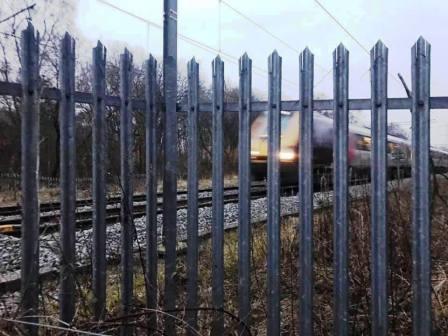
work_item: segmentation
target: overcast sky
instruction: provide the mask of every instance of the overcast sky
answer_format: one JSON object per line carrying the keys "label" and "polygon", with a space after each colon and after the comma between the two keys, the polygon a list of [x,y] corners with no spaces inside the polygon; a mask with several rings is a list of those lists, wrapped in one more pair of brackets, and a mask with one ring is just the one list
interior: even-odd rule
{"label": "overcast sky", "polygon": [[[226,82],[236,86],[238,82],[237,58],[246,51],[253,60],[254,73],[253,78],[254,94],[266,99],[267,87],[267,57],[276,48],[283,58],[283,99],[298,99],[298,52],[308,46],[315,55],[315,95],[332,98],[332,52],[341,41],[350,51],[350,98],[368,98],[370,94],[370,58],[367,51],[380,39],[389,47],[389,97],[404,97],[405,92],[396,75],[401,73],[410,87],[411,83],[410,72],[411,48],[420,35],[431,43],[432,49],[431,96],[448,96],[448,0],[318,0],[360,43],[361,47],[314,0],[222,0],[178,0],[178,33],[210,47],[208,51],[179,39],[178,47],[179,71],[185,73],[187,61],[194,56],[200,62],[201,80],[210,84],[211,72],[211,62],[220,48],[225,64]],[[74,23],[78,38],[93,46],[99,38],[113,51],[118,52],[117,47],[128,46],[135,56],[135,62],[142,63],[149,51],[160,59],[162,54],[162,32],[157,26],[163,23],[163,0],[70,0],[76,9]],[[432,143],[448,145],[448,111],[432,110]],[[389,121],[401,122],[404,128],[410,128],[410,115],[408,111],[390,111]],[[282,40],[277,40],[230,8],[227,3]],[[142,18],[142,20],[123,13],[109,6],[106,2]],[[368,122],[369,111],[363,111],[363,119]],[[151,25],[143,20],[149,21],[156,25]]]}

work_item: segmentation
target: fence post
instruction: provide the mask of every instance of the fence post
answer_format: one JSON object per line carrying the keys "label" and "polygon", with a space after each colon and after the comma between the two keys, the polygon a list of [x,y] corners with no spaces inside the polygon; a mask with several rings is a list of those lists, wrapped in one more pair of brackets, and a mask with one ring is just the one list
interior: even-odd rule
{"label": "fence post", "polygon": [[75,108],[74,94],[75,88],[75,41],[67,32],[61,42],[60,67],[60,75],[61,95],[59,115],[60,131],[61,136],[60,141],[60,177],[61,199],[61,221],[60,242],[61,246],[60,275],[60,291],[59,295],[60,303],[60,319],[69,324],[73,319],[75,311],[75,281],[74,277],[75,255],[76,195],[76,142],[75,137],[76,133]]}
{"label": "fence post", "polygon": [[268,193],[267,201],[268,205],[267,228],[268,233],[267,284],[267,308],[268,306],[267,331],[267,335],[280,335],[280,278],[279,274],[280,266],[280,167],[279,160],[281,128],[281,72],[282,60],[276,50],[270,56],[268,60],[269,77],[268,78],[268,160],[267,175]]}
{"label": "fence post", "polygon": [[348,289],[349,285],[348,280],[348,236],[349,232],[348,215],[348,159],[349,121],[348,98],[348,68],[349,53],[341,43],[333,53],[334,93],[334,124],[333,128],[334,144],[333,154],[334,170],[334,243],[334,330],[336,335],[348,335]]}
{"label": "fence post", "polygon": [[[146,273],[147,295],[147,308],[153,310],[157,309],[158,303],[157,278],[158,267],[157,216],[157,144],[158,140],[157,127],[156,92],[157,61],[151,54],[145,65],[145,79],[146,113],[145,117],[146,135],[146,197],[147,201],[146,206]],[[157,314],[151,313],[148,320],[148,328],[156,328],[157,324]]]}
{"label": "fence post", "polygon": [[93,100],[94,104],[92,138],[92,167],[93,225],[93,253],[92,257],[93,283],[93,293],[95,298],[94,309],[95,318],[99,320],[103,319],[105,315],[106,287],[106,200],[106,177],[105,173],[106,151],[107,142],[106,131],[105,95],[106,85],[105,81],[106,73],[106,48],[98,41],[97,47],[93,49],[92,55],[93,61],[92,69],[93,71]]}
{"label": "fence post", "polygon": [[431,334],[431,263],[430,242],[431,238],[430,217],[430,193],[429,189],[430,183],[429,168],[430,146],[430,108],[429,104],[430,90],[430,45],[427,41],[420,37],[412,49],[412,158],[412,191],[413,207],[412,226],[413,292],[413,334],[423,336]]}
{"label": "fence post", "polygon": [[372,335],[387,335],[388,325],[388,288],[387,284],[388,280],[387,243],[388,239],[387,230],[387,94],[388,50],[382,42],[378,42],[371,51],[371,121],[372,143],[371,171],[372,187],[371,232],[372,292]]}
{"label": "fence post", "polygon": [[[121,199],[121,297],[122,314],[125,316],[130,314],[133,302],[133,235],[134,231],[133,216],[133,180],[132,176],[133,172],[133,145],[131,91],[132,87],[133,58],[129,51],[125,49],[124,53],[120,55],[120,94],[121,102],[120,125],[120,141],[121,177],[120,182],[122,194]],[[121,335],[126,335],[132,333],[132,328],[128,325],[124,325],[121,330]]]}
{"label": "fence post", "polygon": [[[197,329],[197,311],[195,310],[198,306],[198,287],[197,283],[198,279],[198,135],[199,89],[199,65],[194,58],[188,63],[188,212],[187,235],[187,305],[186,320],[191,328]],[[188,328],[187,335],[194,335],[193,329]]]}
{"label": "fence post", "polygon": [[[164,44],[163,61],[164,87],[165,108],[164,119],[164,175],[163,186],[163,222],[165,255],[165,283],[164,310],[176,315],[173,311],[176,307],[176,264],[177,254],[176,250],[177,222],[177,134],[177,114],[176,110],[177,92],[177,0],[164,0]],[[175,326],[175,319],[171,317],[166,317],[165,322],[165,333],[169,335],[175,335],[176,331]]]}
{"label": "fence post", "polygon": [[238,162],[239,200],[239,224],[238,229],[239,239],[238,243],[239,255],[239,303],[240,335],[248,335],[248,330],[250,322],[251,310],[251,267],[250,258],[251,236],[251,182],[250,159],[251,136],[250,123],[251,106],[252,92],[252,61],[246,53],[239,59],[239,73],[240,77],[239,86],[239,145],[238,150],[239,158]]}
{"label": "fence post", "polygon": [[[22,313],[27,322],[38,323],[38,317],[25,318],[26,316],[38,316],[39,245],[39,202],[38,198],[39,154],[39,81],[39,33],[35,33],[33,25],[28,22],[28,26],[21,34],[21,81],[22,87],[21,132],[21,150],[22,216],[22,249],[21,282],[21,299]],[[28,335],[38,335],[38,326],[28,325],[24,327]]]}
{"label": "fence post", "polygon": [[300,290],[299,294],[300,300],[299,318],[300,334],[307,335],[313,335],[313,290],[314,286],[313,275],[313,173],[313,94],[314,68],[314,56],[307,47],[300,55],[300,91],[299,132],[300,136],[299,143],[299,203],[300,207],[299,214],[299,238],[300,236],[299,251],[300,259],[299,263],[300,277],[299,275]]}
{"label": "fence post", "polygon": [[[213,120],[212,149],[213,170],[212,185],[212,257],[213,261],[212,276],[212,289],[213,305],[215,309],[220,310],[224,309],[224,256],[223,252],[224,234],[224,219],[223,186],[224,182],[223,173],[223,121],[224,99],[224,63],[218,55],[214,60],[212,65],[213,75],[213,79],[212,116]],[[224,316],[222,312],[216,312],[212,328],[212,335],[222,335],[224,331]]]}

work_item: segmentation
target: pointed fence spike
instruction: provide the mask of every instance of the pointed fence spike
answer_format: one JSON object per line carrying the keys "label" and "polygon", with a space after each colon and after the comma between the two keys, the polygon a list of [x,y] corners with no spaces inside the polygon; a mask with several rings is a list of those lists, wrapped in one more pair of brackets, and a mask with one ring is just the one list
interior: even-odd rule
{"label": "pointed fence spike", "polygon": [[300,334],[307,335],[311,335],[313,331],[313,289],[314,285],[313,272],[313,169],[313,109],[314,56],[308,48],[305,48],[299,57],[300,65],[299,79],[300,83],[299,88],[299,98],[300,104],[298,128],[299,126],[299,155],[300,159],[298,163],[299,185],[300,192],[298,197],[300,218],[299,219],[299,265],[300,270],[299,281],[299,295],[300,299],[299,318],[299,322]]}
{"label": "pointed fence spike", "polygon": [[39,136],[39,99],[40,94],[39,81],[39,33],[35,33],[33,25],[28,21],[28,26],[21,34],[21,82],[22,88],[21,121],[21,188],[22,192],[21,255],[21,300],[20,307],[24,321],[36,324],[24,326],[26,335],[38,335],[38,320],[39,268],[39,221],[38,178]]}
{"label": "pointed fence spike", "polygon": [[[212,168],[213,172],[212,183],[212,256],[213,263],[212,280],[212,299],[214,308],[222,310],[224,307],[224,256],[223,251],[224,235],[223,188],[224,184],[223,169],[223,138],[224,86],[224,64],[218,55],[213,62],[213,78],[212,85],[213,89],[212,124],[212,149],[213,163]],[[224,314],[220,311],[215,314],[212,324],[212,335],[220,335],[224,333]]]}
{"label": "pointed fence spike", "polygon": [[371,334],[380,336],[388,334],[388,257],[387,202],[387,111],[388,107],[387,94],[387,74],[388,50],[380,39],[371,50],[371,140],[371,180],[372,185],[371,200],[371,280],[372,295],[371,306],[372,317]]}
{"label": "pointed fence spike", "polygon": [[76,144],[75,140],[76,132],[74,91],[75,93],[75,46],[74,40],[67,31],[61,41],[59,81],[61,86],[61,99],[59,105],[60,153],[60,172],[61,202],[60,244],[61,248],[59,305],[60,309],[60,320],[70,324],[74,318],[75,310],[75,270],[73,266],[76,260],[75,253],[76,198]]}
{"label": "pointed fence spike", "polygon": [[245,322],[240,324],[239,334],[245,336],[249,335],[248,328],[251,317],[251,284],[250,280],[251,268],[250,258],[251,248],[251,221],[250,198],[251,179],[250,166],[250,143],[251,139],[250,134],[251,94],[252,68],[250,59],[245,52],[239,63],[239,119],[238,152],[239,200],[238,251],[238,268],[239,280],[238,284],[239,316],[240,320]]}
{"label": "pointed fence spike", "polygon": [[280,261],[280,166],[278,153],[280,152],[281,112],[281,67],[282,59],[275,50],[269,57],[268,62],[269,70],[268,91],[268,146],[267,179],[268,193],[267,197],[268,205],[267,228],[268,234],[267,255],[267,313],[268,317],[267,322],[267,335],[276,335],[280,334],[280,271],[279,267]]}
{"label": "pointed fence spike", "polygon": [[412,264],[413,268],[412,273],[413,278],[412,285],[412,309],[413,335],[431,335],[432,308],[431,303],[431,219],[430,168],[430,44],[421,36],[412,49],[412,143],[411,147],[412,191]]}
{"label": "pointed fence spike", "polygon": [[92,63],[93,81],[92,90],[93,104],[92,141],[92,188],[93,210],[93,220],[92,225],[93,229],[92,271],[92,283],[94,299],[94,315],[96,320],[102,320],[106,313],[106,240],[106,169],[105,165],[106,155],[106,115],[105,111],[106,81],[106,49],[99,40],[96,47],[92,51]]}

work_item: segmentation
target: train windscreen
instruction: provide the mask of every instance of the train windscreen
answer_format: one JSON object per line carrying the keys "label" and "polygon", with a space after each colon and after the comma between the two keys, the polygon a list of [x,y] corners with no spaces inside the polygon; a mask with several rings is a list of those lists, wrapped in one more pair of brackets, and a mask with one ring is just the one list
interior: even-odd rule
{"label": "train windscreen", "polygon": [[[255,131],[261,137],[267,137],[268,133],[268,112],[264,111],[262,115],[255,120],[253,126],[253,132]],[[293,112],[283,111],[281,113],[281,131],[285,131],[288,128],[290,119],[291,119],[292,113]]]}

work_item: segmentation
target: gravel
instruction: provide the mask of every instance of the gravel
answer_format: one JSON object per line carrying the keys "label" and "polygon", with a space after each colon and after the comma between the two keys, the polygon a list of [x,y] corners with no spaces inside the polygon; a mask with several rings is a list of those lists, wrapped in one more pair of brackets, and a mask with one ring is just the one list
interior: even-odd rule
{"label": "gravel", "polygon": [[[0,251],[0,274],[3,274],[19,270],[21,261],[20,248],[21,241],[20,238],[4,235],[0,235],[0,244],[3,248]],[[40,249],[39,260],[41,268],[53,267],[57,267],[59,262],[60,249],[59,244],[59,232],[40,236]],[[76,231],[76,241],[77,265],[83,265],[90,262],[92,245],[92,229],[86,229],[81,231]],[[120,234],[121,230],[120,223],[107,225],[107,235],[106,252],[108,258],[115,258],[120,256]],[[134,249],[146,248],[145,240],[146,220],[145,216],[134,220],[137,237],[134,241]],[[198,223],[200,235],[209,232],[212,219],[212,211],[211,207],[203,207],[199,209],[199,219]],[[262,221],[266,219],[266,197],[252,201],[252,221],[257,222]],[[224,205],[224,209],[225,227],[233,227],[237,224],[238,218],[238,203],[230,203]],[[187,209],[179,209],[177,212],[178,234],[178,240],[186,240]],[[284,197],[281,202],[282,206],[282,214],[297,212],[297,197]],[[162,215],[158,215],[158,238],[160,244],[162,241]]]}
{"label": "gravel", "polygon": [[[21,257],[21,239],[0,234],[0,276],[0,282],[12,274],[20,271]],[[57,268],[59,264],[60,249],[59,244],[59,232],[40,236],[40,249],[39,260],[41,269]],[[91,260],[92,240],[92,228],[76,232],[76,244],[77,262],[78,266],[89,264]],[[120,234],[121,230],[120,223],[107,226],[107,234],[106,253],[108,259],[120,257]],[[267,213],[267,201],[265,197],[251,201],[251,209],[252,223],[266,221]],[[210,232],[212,217],[212,207],[201,207],[199,211],[198,232],[202,235]],[[238,226],[238,203],[229,203],[224,205],[224,224],[226,228]],[[281,197],[281,216],[296,214],[298,210],[298,196]],[[133,243],[136,250],[145,248],[145,216],[134,220],[137,236]],[[179,209],[177,213],[178,233],[178,241],[186,240],[187,209]],[[314,194],[314,208],[327,204],[331,204],[332,192],[320,192]],[[162,243],[162,215],[158,215],[158,242]],[[365,191],[365,186],[350,187],[353,196],[359,197],[357,188],[363,187]]]}

